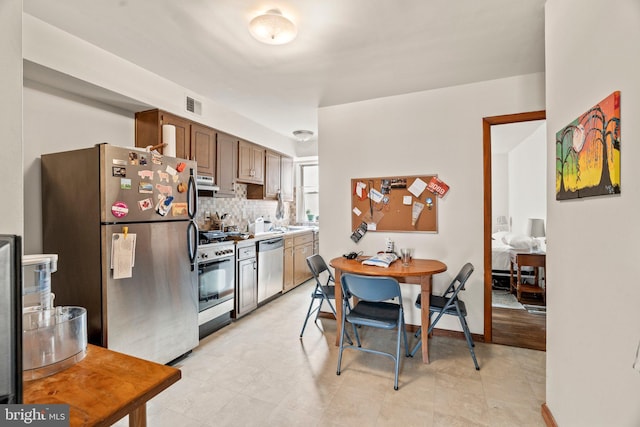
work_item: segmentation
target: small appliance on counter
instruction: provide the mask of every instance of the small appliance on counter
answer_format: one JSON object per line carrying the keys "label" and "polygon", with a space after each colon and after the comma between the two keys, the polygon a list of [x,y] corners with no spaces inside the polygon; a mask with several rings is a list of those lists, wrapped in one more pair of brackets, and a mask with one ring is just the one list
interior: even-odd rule
{"label": "small appliance on counter", "polygon": [[255,222],[251,224],[249,224],[249,233],[255,235],[266,232],[265,231],[265,226],[264,219],[261,217],[257,217],[259,218],[256,218]]}
{"label": "small appliance on counter", "polygon": [[51,274],[57,270],[58,255],[44,254],[42,255],[26,255],[22,257],[23,279],[23,318],[22,322],[23,336],[23,377],[25,381],[33,380],[51,375],[68,368],[83,359],[86,355],[87,343],[87,322],[86,309],[81,307],[67,306],[54,307],[53,301],[54,297],[51,291]]}

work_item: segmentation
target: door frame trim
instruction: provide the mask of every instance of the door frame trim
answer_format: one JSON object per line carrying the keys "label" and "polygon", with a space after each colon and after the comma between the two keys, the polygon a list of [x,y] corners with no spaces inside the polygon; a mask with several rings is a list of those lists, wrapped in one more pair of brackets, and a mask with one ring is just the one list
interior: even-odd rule
{"label": "door frame trim", "polygon": [[498,125],[547,119],[545,110],[542,110],[529,112],[487,117],[482,118],[483,132],[483,167],[484,205],[484,338],[485,342],[492,342],[492,292],[491,255],[492,208],[492,190],[491,173],[492,169],[491,158],[491,126]]}

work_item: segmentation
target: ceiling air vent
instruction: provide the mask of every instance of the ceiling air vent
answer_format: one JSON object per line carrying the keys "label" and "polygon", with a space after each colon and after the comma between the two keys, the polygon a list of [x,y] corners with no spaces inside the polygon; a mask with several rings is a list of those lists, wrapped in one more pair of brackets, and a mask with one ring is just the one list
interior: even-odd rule
{"label": "ceiling air vent", "polygon": [[199,115],[202,115],[202,105],[201,101],[199,101],[190,96],[186,96],[186,111]]}

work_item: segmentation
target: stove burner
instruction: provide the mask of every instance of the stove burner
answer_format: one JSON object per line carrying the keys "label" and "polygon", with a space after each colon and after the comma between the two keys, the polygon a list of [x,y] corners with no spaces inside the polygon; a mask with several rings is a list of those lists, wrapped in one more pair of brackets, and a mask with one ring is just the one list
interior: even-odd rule
{"label": "stove burner", "polygon": [[201,245],[220,242],[225,241],[227,237],[225,232],[219,231],[199,231],[199,242]]}

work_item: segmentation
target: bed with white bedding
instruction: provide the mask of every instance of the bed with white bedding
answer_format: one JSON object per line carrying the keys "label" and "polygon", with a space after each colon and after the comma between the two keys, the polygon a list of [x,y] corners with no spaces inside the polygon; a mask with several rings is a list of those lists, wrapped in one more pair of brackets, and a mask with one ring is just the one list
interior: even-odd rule
{"label": "bed with white bedding", "polygon": [[[509,289],[511,251],[531,251],[535,246],[535,240],[529,236],[521,234],[506,232],[497,232],[492,235],[492,284],[494,288]],[[531,268],[523,268],[525,270]]]}
{"label": "bed with white bedding", "polygon": [[509,271],[510,267],[510,252],[515,249],[501,240],[496,240],[492,239],[492,270],[504,270]]}

